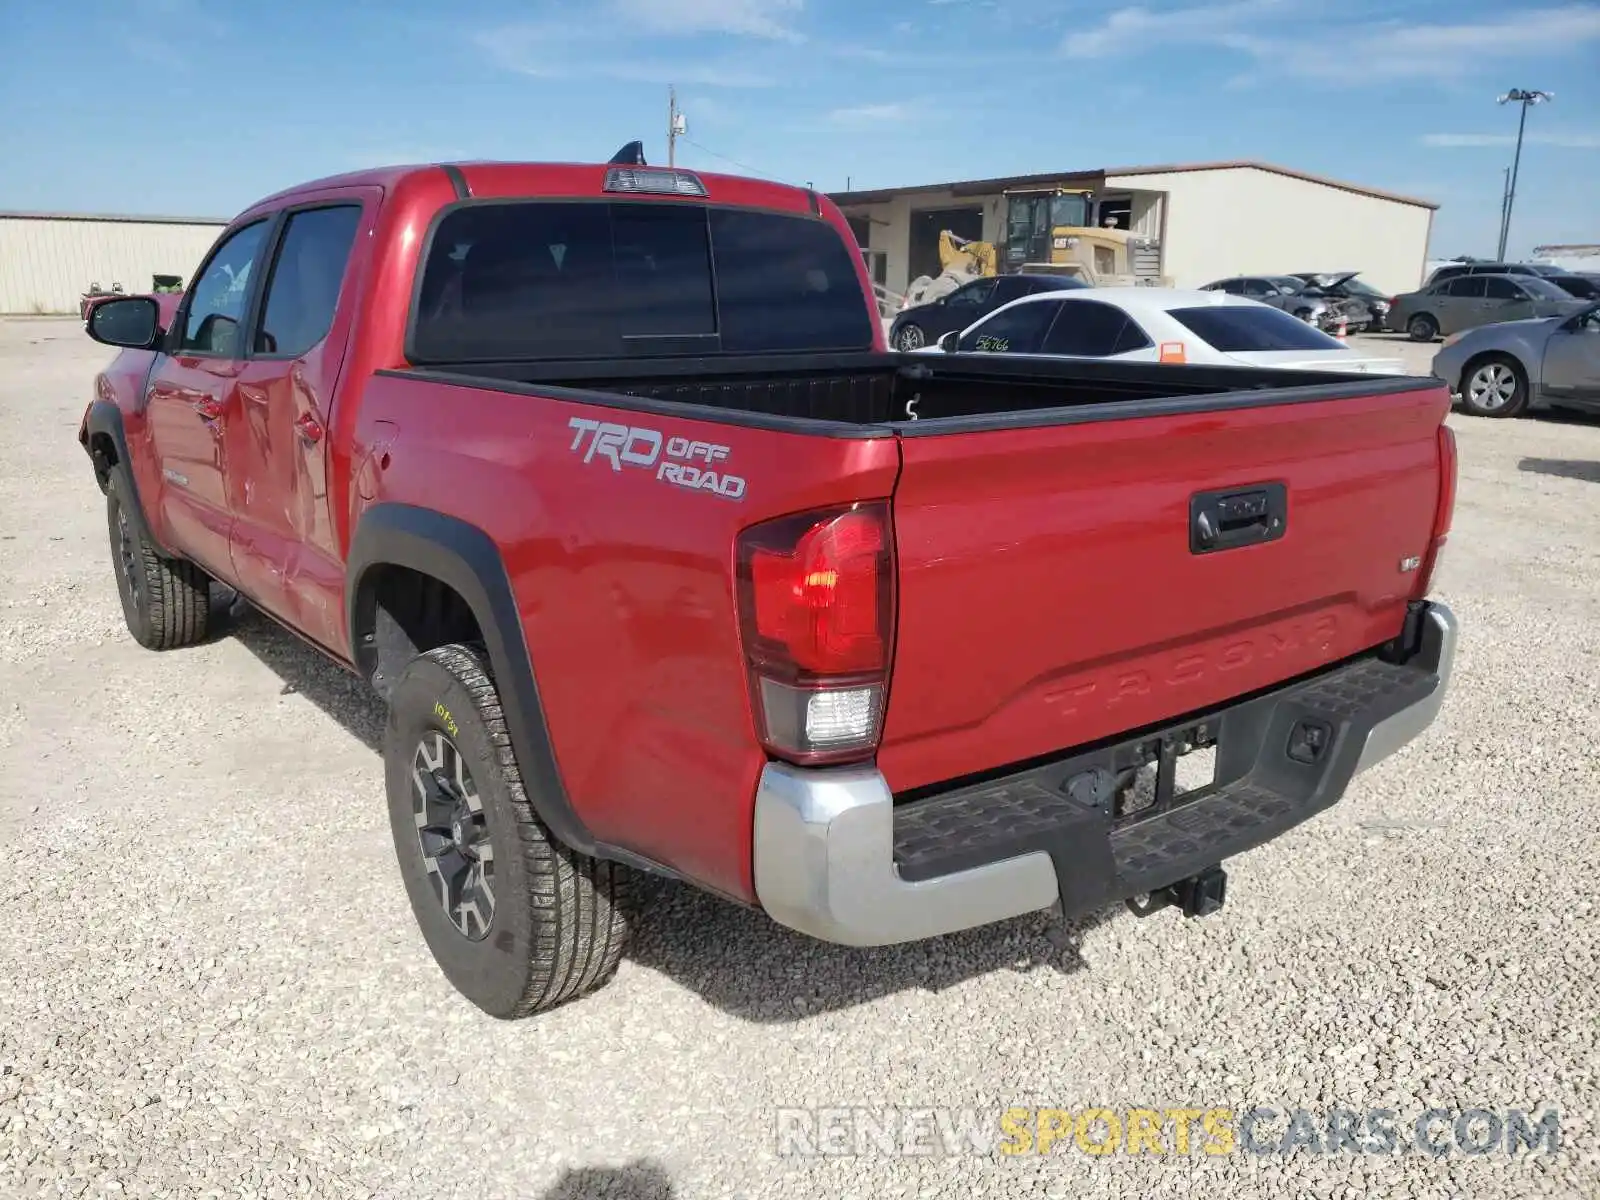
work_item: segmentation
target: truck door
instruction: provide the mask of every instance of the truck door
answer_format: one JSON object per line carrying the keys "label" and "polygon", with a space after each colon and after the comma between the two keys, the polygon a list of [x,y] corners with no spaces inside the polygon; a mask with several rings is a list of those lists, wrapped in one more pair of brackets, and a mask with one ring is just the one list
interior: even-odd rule
{"label": "truck door", "polygon": [[243,332],[249,301],[259,279],[259,261],[271,221],[262,217],[231,232],[219,242],[178,311],[165,353],[157,359],[146,392],[146,419],[159,476],[153,511],[167,545],[225,579],[229,578],[231,513],[225,483],[226,464],[225,425],[237,401],[236,386],[243,359]]}
{"label": "truck door", "polygon": [[351,294],[357,235],[377,207],[370,189],[343,189],[285,210],[267,256],[270,268],[237,385],[237,411],[230,416],[227,440],[229,501],[234,515],[230,559],[242,592],[329,649],[347,653],[343,600],[344,576],[330,498],[328,444],[334,388],[345,356],[352,306],[340,299]]}

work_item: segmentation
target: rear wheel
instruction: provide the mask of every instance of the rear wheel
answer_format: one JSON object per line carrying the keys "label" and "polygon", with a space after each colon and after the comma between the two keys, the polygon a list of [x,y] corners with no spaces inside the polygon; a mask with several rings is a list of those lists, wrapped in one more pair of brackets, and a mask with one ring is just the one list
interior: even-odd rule
{"label": "rear wheel", "polygon": [[114,570],[127,628],[139,644],[150,649],[171,649],[203,641],[209,625],[210,579],[201,569],[186,561],[163,558],[142,534],[114,474],[107,489],[107,515]]}
{"label": "rear wheel", "polygon": [[1528,398],[1528,383],[1520,364],[1505,355],[1490,355],[1471,361],[1463,371],[1462,397],[1463,407],[1475,416],[1503,418],[1517,416],[1526,409]]}
{"label": "rear wheel", "polygon": [[402,672],[392,691],[384,746],[387,793],[394,844],[414,915],[437,964],[454,987],[491,1016],[514,1019],[542,1011],[599,987],[615,973],[628,933],[625,903],[628,878],[624,867],[582,856],[559,844],[534,812],[514,756],[495,685],[478,648],[450,644],[418,656]]}
{"label": "rear wheel", "polygon": [[1433,317],[1427,314],[1418,314],[1409,319],[1406,328],[1410,339],[1417,342],[1431,342],[1439,335],[1439,325]]}
{"label": "rear wheel", "polygon": [[920,349],[926,345],[926,335],[919,325],[912,323],[907,323],[896,333],[895,344],[899,350],[908,352]]}

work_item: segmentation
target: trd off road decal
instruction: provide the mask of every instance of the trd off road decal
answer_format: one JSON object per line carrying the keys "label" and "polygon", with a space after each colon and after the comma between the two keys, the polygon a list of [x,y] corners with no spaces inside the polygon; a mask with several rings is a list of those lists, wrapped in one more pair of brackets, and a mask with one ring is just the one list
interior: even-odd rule
{"label": "trd off road decal", "polygon": [[609,463],[614,471],[621,471],[624,466],[653,469],[656,479],[689,490],[708,492],[732,500],[741,500],[747,490],[744,478],[714,468],[729,457],[729,447],[675,436],[668,436],[657,430],[575,417],[568,422],[575,434],[570,449],[582,453],[584,463],[590,463],[599,458]]}

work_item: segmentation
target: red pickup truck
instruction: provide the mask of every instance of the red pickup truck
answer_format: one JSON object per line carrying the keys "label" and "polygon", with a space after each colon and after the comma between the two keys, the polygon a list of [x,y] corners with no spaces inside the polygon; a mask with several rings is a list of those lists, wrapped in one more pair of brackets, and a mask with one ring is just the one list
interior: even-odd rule
{"label": "red pickup truck", "polygon": [[310,183],[260,201],[226,228],[170,317],[149,297],[97,301],[86,331],[121,352],[100,375],[78,435],[106,497],[113,564],[129,630],[147,648],[179,647],[206,638],[216,580],[369,682],[389,705],[384,764],[395,846],[415,916],[446,977],[489,1014],[523,1016],[594,988],[615,969],[630,919],[626,882],[640,869],[691,882],[821,939],[861,946],[928,938],[1056,905],[1071,914],[1118,902],[1205,915],[1223,902],[1223,862],[1335,804],[1356,772],[1392,753],[1434,720],[1450,675],[1457,622],[1426,593],[1450,524],[1456,468],[1446,390],[1437,381],[1255,369],[889,353],[847,221],[823,195],[767,182],[652,167],[626,153],[607,164],[460,164],[381,169]]}

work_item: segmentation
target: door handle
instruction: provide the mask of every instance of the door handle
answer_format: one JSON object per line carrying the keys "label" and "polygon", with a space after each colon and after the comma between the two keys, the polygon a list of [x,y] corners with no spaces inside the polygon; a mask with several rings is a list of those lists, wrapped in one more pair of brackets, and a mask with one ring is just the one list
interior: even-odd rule
{"label": "door handle", "polygon": [[212,396],[208,396],[196,402],[194,406],[196,412],[204,419],[208,421],[217,421],[225,414],[226,404],[222,398]]}
{"label": "door handle", "polygon": [[1190,503],[1189,538],[1191,553],[1204,554],[1276,540],[1284,536],[1287,522],[1286,486],[1280,483],[1264,483],[1246,487],[1193,494]]}

